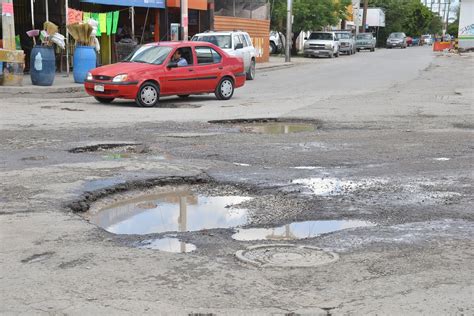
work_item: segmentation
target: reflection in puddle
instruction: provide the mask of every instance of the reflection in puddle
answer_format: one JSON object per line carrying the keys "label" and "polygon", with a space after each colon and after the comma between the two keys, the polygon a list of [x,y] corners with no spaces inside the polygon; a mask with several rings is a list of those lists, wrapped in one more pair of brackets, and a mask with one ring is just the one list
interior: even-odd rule
{"label": "reflection in puddle", "polygon": [[235,208],[231,206],[250,200],[250,197],[232,196],[210,196],[196,195],[190,192],[173,192],[153,195],[143,196],[108,206],[100,211],[91,218],[91,222],[112,233],[119,234],[146,234],[179,231],[180,232],[219,228],[229,228],[244,225],[248,221],[246,209]]}
{"label": "reflection in puddle", "polygon": [[268,123],[264,124],[251,124],[240,127],[241,132],[247,132],[263,134],[284,134],[306,132],[312,132],[316,130],[317,126],[313,124],[295,123]]}
{"label": "reflection in puddle", "polygon": [[334,220],[332,221],[315,221],[297,222],[285,225],[280,227],[267,229],[265,228],[260,228],[238,229],[236,233],[232,237],[233,239],[241,241],[264,240],[290,240],[308,238],[312,238],[327,233],[350,228],[374,226],[373,223],[363,221],[347,220]]}
{"label": "reflection in puddle", "polygon": [[196,246],[192,244],[179,241],[179,239],[175,238],[163,238],[159,239],[155,239],[145,240],[141,242],[138,246],[138,248],[147,249],[151,249],[169,252],[178,253],[184,253],[191,252],[196,250]]}

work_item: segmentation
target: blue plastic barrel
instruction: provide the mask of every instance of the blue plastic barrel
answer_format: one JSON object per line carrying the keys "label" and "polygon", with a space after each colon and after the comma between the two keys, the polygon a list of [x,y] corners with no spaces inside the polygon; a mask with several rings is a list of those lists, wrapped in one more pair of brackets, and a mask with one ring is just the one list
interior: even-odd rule
{"label": "blue plastic barrel", "polygon": [[30,59],[30,72],[31,80],[33,85],[44,86],[51,86],[53,83],[55,78],[56,68],[55,56],[53,47],[43,46],[34,46],[31,52]]}
{"label": "blue plastic barrel", "polygon": [[96,67],[96,57],[95,48],[88,46],[76,46],[74,54],[73,65],[73,71],[74,81],[77,83],[83,83],[85,80],[88,72]]}

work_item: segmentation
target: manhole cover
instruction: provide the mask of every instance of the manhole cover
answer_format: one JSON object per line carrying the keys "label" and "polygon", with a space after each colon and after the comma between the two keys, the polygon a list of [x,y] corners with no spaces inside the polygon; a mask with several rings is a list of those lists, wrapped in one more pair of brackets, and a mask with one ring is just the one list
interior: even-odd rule
{"label": "manhole cover", "polygon": [[236,253],[237,258],[243,262],[251,264],[260,267],[313,267],[334,262],[340,257],[335,253],[325,251],[319,248],[309,246],[286,244],[275,244],[273,245],[258,245],[249,247],[245,250],[241,250]]}

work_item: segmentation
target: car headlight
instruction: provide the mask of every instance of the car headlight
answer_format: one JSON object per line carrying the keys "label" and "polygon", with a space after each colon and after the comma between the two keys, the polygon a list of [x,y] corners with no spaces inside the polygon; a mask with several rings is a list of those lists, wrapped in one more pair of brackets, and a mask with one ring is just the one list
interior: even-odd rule
{"label": "car headlight", "polygon": [[87,74],[86,80],[93,80],[93,77],[91,73],[89,71]]}
{"label": "car headlight", "polygon": [[328,49],[330,49],[334,46],[331,44],[326,44],[325,47]]}
{"label": "car headlight", "polygon": [[127,80],[128,76],[127,74],[120,74],[116,76],[112,79],[112,82],[123,82]]}

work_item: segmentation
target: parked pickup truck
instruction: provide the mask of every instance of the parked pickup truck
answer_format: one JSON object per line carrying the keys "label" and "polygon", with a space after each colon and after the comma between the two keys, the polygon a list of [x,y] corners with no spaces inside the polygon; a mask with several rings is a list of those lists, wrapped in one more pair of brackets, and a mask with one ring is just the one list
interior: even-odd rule
{"label": "parked pickup truck", "polygon": [[312,32],[309,38],[304,38],[307,40],[304,44],[304,56],[307,57],[316,56],[314,57],[325,56],[331,58],[335,57],[339,57],[340,49],[339,41],[334,32]]}

